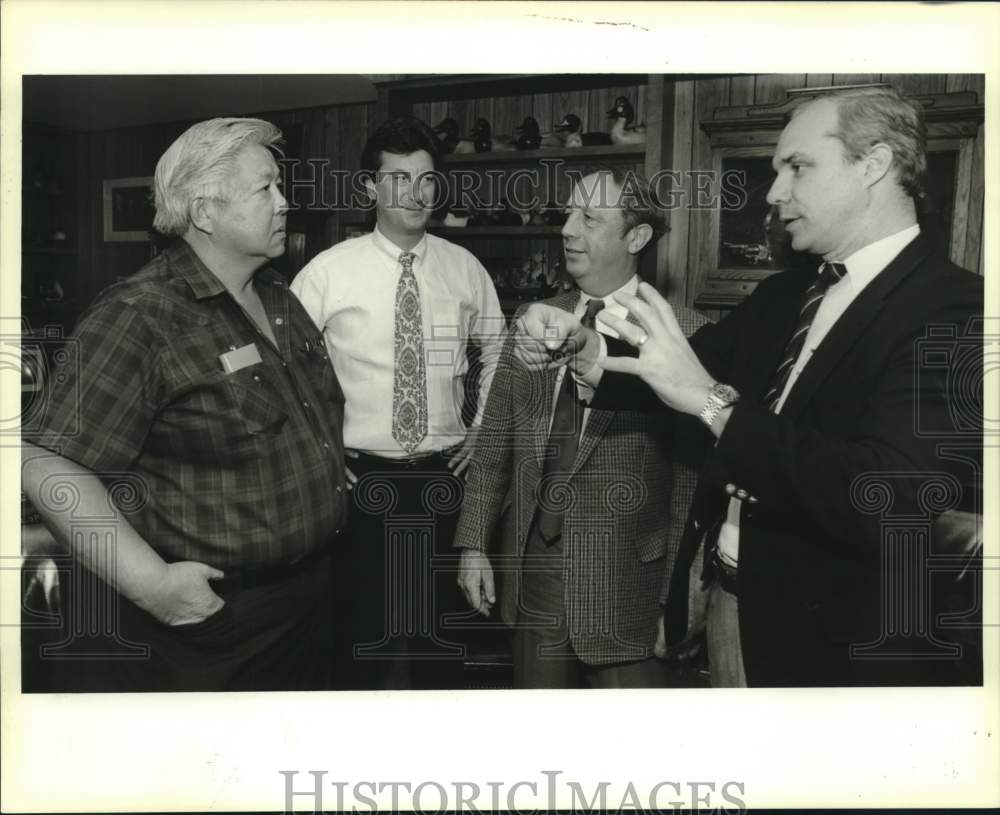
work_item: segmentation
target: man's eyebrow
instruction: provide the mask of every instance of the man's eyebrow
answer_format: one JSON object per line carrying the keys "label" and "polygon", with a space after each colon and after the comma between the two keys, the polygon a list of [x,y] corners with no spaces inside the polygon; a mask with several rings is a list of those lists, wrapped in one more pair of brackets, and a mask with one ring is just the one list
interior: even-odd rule
{"label": "man's eyebrow", "polygon": [[796,151],[786,156],[778,159],[778,163],[787,165],[793,163],[806,162],[810,161],[808,156],[798,151]]}
{"label": "man's eyebrow", "polygon": [[776,173],[781,166],[787,166],[794,163],[811,163],[811,159],[808,155],[804,154],[799,151],[795,151],[783,157],[775,156],[771,164]]}

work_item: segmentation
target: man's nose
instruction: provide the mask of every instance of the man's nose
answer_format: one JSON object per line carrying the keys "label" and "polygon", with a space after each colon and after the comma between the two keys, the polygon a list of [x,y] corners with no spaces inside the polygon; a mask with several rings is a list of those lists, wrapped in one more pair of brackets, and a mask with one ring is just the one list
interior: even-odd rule
{"label": "man's nose", "polygon": [[284,196],[282,192],[278,189],[276,203],[279,214],[283,214],[288,211],[289,207],[287,199]]}
{"label": "man's nose", "polygon": [[779,173],[772,184],[766,196],[766,201],[769,205],[774,206],[787,201],[787,183],[783,181],[781,173]]}
{"label": "man's nose", "polygon": [[578,223],[579,213],[575,212],[570,212],[562,228],[561,233],[564,238],[574,237],[578,232]]}

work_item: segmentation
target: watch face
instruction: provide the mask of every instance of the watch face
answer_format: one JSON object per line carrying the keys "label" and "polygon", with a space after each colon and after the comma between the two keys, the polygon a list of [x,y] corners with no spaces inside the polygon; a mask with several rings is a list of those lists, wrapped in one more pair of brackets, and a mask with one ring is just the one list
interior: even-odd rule
{"label": "watch face", "polygon": [[740,397],[739,393],[729,385],[718,383],[713,387],[713,394],[719,398],[724,404],[729,405],[738,401]]}

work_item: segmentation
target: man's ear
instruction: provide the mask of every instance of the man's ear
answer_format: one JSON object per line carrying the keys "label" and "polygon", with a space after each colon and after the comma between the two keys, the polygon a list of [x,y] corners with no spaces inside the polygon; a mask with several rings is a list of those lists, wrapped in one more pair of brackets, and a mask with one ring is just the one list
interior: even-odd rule
{"label": "man's ear", "polygon": [[214,230],[212,215],[210,210],[213,204],[209,199],[200,196],[193,199],[189,206],[189,220],[193,227],[205,234],[212,234]]}
{"label": "man's ear", "polygon": [[363,180],[364,188],[369,197],[370,202],[374,204],[377,202],[376,187],[373,178],[370,176],[366,176]]}
{"label": "man's ear", "polygon": [[871,148],[863,159],[865,166],[865,179],[867,187],[873,186],[884,178],[891,168],[893,157],[892,149],[880,141]]}
{"label": "man's ear", "polygon": [[630,254],[637,255],[649,242],[653,235],[652,227],[648,224],[639,224],[629,230],[626,237],[628,244],[627,248]]}

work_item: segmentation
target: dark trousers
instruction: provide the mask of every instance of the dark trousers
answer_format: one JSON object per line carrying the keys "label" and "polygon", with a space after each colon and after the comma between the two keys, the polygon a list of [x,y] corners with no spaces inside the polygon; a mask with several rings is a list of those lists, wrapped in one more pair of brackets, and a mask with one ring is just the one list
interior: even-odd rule
{"label": "dark trousers", "polygon": [[341,689],[453,689],[462,688],[465,647],[460,617],[470,617],[456,583],[458,558],[452,544],[464,493],[464,482],[451,473],[441,453],[415,461],[398,462],[363,454],[348,463],[359,479],[352,492],[352,510],[347,543],[340,550],[336,565],[334,687]]}
{"label": "dark trousers", "polygon": [[331,559],[326,555],[311,558],[300,568],[279,570],[275,580],[265,572],[241,577],[235,570],[222,581],[211,581],[212,589],[226,601],[222,609],[200,623],[168,627],[117,593],[81,566],[77,574],[64,574],[61,583],[62,641],[49,640],[39,657],[46,682],[38,689],[59,692],[267,691],[294,690],[322,690],[329,686]]}
{"label": "dark trousers", "polygon": [[672,684],[666,666],[654,658],[602,665],[591,665],[582,661],[573,649],[567,623],[563,574],[563,551],[561,538],[547,545],[533,523],[527,540],[521,568],[520,609],[513,639],[514,688],[627,688],[664,687]]}

